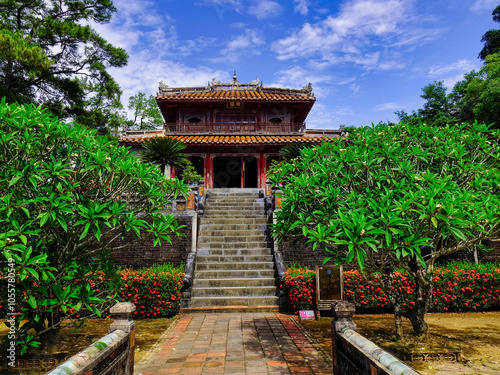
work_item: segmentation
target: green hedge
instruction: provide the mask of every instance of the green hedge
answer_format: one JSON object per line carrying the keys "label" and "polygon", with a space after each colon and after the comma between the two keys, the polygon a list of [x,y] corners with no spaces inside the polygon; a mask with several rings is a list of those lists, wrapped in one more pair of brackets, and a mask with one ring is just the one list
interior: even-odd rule
{"label": "green hedge", "polygon": [[[500,310],[500,264],[492,263],[479,265],[463,262],[459,262],[440,267],[435,267],[434,276],[433,304],[431,312],[454,312],[477,311]],[[344,276],[344,287],[345,299],[355,304],[358,311],[383,312],[391,312],[391,306],[385,293],[380,289],[364,283],[358,271],[345,271]],[[289,269],[286,274],[286,281],[282,287],[289,299],[292,311],[296,313],[300,310],[315,308],[315,299],[310,297],[315,295],[315,272],[308,269]],[[412,310],[414,305],[414,281],[405,271],[394,273],[393,288],[399,289],[404,303],[403,308],[408,311]]]}

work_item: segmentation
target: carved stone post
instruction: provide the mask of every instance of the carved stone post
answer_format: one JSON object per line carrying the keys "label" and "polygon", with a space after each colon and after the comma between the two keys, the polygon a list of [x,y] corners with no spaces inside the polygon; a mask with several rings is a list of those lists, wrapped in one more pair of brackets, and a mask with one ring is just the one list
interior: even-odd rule
{"label": "carved stone post", "polygon": [[114,320],[109,327],[108,332],[111,333],[117,330],[121,330],[130,335],[129,344],[129,360],[122,375],[134,375],[134,366],[135,344],[135,323],[132,318],[133,313],[136,311],[136,306],[130,302],[119,302],[110,309],[110,315]]}
{"label": "carved stone post", "polygon": [[352,321],[352,317],[355,312],[355,306],[349,302],[341,300],[342,301],[335,301],[331,306],[332,313],[334,317],[331,323],[332,339],[332,348],[333,370],[333,375],[341,375],[338,370],[337,343],[337,333],[347,328],[356,331],[358,326]]}

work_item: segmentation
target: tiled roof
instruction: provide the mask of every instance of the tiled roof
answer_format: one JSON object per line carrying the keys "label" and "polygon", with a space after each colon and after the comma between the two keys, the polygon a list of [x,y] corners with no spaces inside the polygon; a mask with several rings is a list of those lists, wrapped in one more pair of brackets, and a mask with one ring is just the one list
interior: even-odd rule
{"label": "tiled roof", "polygon": [[264,99],[272,101],[315,101],[314,96],[295,93],[290,93],[270,92],[254,90],[212,90],[214,91],[196,92],[183,92],[164,95],[159,94],[155,99],[160,100],[177,101],[177,100],[208,101],[226,101],[230,100],[239,101],[258,101]]}
{"label": "tiled roof", "polygon": [[[248,145],[263,144],[284,145],[296,143],[300,143],[319,144],[324,141],[331,141],[333,137],[312,137],[300,135],[285,136],[275,135],[232,135],[228,136],[218,135],[181,135],[177,136],[168,136],[166,137],[177,139],[189,146],[198,145]],[[138,145],[152,137],[125,137],[120,140],[120,144],[129,146]]]}

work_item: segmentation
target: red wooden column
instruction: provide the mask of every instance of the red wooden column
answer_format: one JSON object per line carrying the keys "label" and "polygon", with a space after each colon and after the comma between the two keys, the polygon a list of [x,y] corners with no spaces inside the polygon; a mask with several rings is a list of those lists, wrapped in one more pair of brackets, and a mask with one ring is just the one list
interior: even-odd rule
{"label": "red wooden column", "polygon": [[265,187],[266,175],[266,162],[263,151],[261,151],[258,157],[258,164],[259,184],[259,188],[263,188]]}
{"label": "red wooden column", "polygon": [[206,154],[205,165],[205,185],[206,189],[213,188],[213,161],[210,149],[208,149]]}
{"label": "red wooden column", "polygon": [[244,188],[246,186],[244,185],[245,179],[245,158],[246,157],[242,156],[240,158],[240,165],[241,163],[240,170],[240,188]]}

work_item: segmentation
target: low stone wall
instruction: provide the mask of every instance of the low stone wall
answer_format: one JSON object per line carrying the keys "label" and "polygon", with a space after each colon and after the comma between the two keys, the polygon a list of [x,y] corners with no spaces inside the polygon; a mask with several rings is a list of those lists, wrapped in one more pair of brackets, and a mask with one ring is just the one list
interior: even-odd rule
{"label": "low stone wall", "polygon": [[135,305],[129,302],[123,302],[117,304],[110,309],[110,313],[114,321],[109,328],[110,333],[47,373],[47,375],[85,375],[89,374],[96,375],[134,375],[135,331],[135,323],[131,318],[133,313],[136,309]]}
{"label": "low stone wall", "polygon": [[172,245],[163,239],[161,246],[153,246],[153,240],[135,242],[137,238],[134,233],[128,233],[123,240],[117,242],[118,245],[126,245],[125,247],[113,251],[113,257],[119,266],[134,268],[149,267],[155,264],[172,263],[176,265],[186,262],[187,256],[192,250],[192,246],[193,226],[195,235],[197,232],[197,214],[193,211],[188,211],[184,212],[180,212],[175,215],[178,223],[186,226],[180,230],[183,236],[171,236]]}
{"label": "low stone wall", "polygon": [[333,375],[340,375],[420,375],[416,371],[372,342],[356,332],[357,325],[351,320],[356,308],[351,303],[344,301],[338,301],[332,304],[332,311],[334,318],[332,321],[332,335]]}

